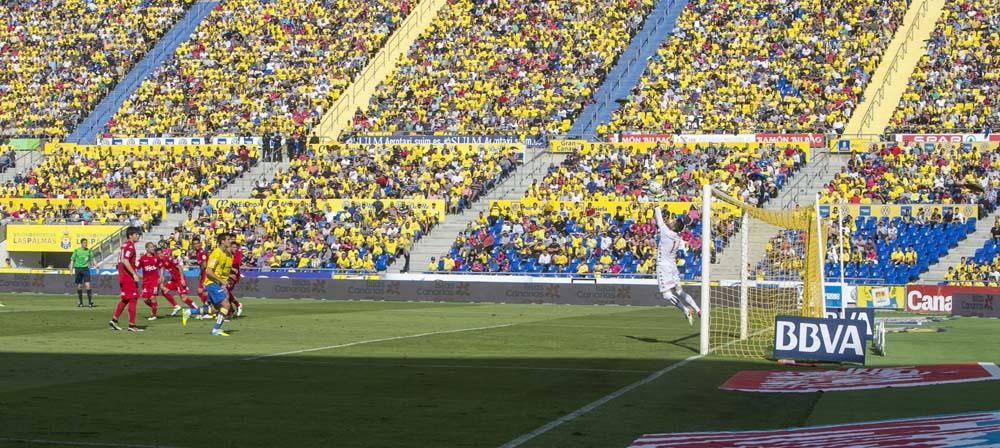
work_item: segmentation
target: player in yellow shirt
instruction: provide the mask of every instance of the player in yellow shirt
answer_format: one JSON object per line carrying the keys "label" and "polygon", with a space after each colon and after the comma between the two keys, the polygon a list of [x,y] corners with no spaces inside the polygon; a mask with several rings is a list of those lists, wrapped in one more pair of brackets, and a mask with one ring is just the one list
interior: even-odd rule
{"label": "player in yellow shirt", "polygon": [[[222,233],[217,236],[217,245],[208,258],[205,268],[205,288],[209,301],[219,312],[216,317],[216,322],[211,332],[211,336],[230,336],[221,329],[229,310],[230,306],[226,287],[232,270],[233,260],[231,249],[232,234]],[[198,313],[189,309],[184,309],[182,316],[182,325],[186,325],[191,315]]]}

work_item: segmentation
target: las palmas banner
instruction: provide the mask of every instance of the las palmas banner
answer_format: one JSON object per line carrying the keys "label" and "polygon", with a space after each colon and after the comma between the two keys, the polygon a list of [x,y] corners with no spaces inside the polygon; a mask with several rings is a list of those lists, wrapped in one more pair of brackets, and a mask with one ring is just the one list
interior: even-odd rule
{"label": "las palmas banner", "polygon": [[108,237],[121,230],[125,226],[117,225],[34,225],[10,224],[6,226],[8,250],[12,252],[71,252],[78,246],[81,239],[86,238],[90,243],[91,248]]}

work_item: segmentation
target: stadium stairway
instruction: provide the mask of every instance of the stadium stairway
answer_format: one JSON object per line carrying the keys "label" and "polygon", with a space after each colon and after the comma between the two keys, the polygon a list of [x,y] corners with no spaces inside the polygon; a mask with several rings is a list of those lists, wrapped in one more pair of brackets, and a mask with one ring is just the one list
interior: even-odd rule
{"label": "stadium stairway", "polygon": [[983,248],[986,242],[992,237],[990,231],[993,220],[988,216],[978,220],[975,232],[969,234],[967,238],[959,242],[958,246],[949,250],[947,254],[940,258],[938,262],[930,266],[928,271],[920,275],[919,279],[920,281],[937,283],[943,281],[948,268],[957,266],[963,257],[971,258],[975,256],[977,250]]}
{"label": "stadium stairway", "polygon": [[863,94],[864,101],[856,108],[843,133],[845,137],[856,136],[860,137],[882,135],[908,85],[909,80],[920,59],[926,52],[925,43],[932,33],[947,0],[915,0],[911,2],[903,21],[886,50],[883,58],[871,79]]}
{"label": "stadium stairway", "polygon": [[327,139],[337,138],[342,132],[350,128],[352,119],[357,110],[367,110],[369,101],[377,86],[394,71],[401,57],[405,55],[413,44],[433,21],[440,11],[448,2],[447,0],[423,0],[418,3],[415,8],[369,62],[353,82],[341,95],[324,115],[319,125],[314,130],[314,135]]}
{"label": "stadium stairway", "polygon": [[44,152],[40,149],[29,151],[17,151],[16,165],[15,168],[6,171],[0,174],[0,183],[6,183],[11,181],[19,174],[24,173],[38,165],[44,157]]}
{"label": "stadium stairway", "polygon": [[[766,209],[779,210],[815,204],[816,193],[847,165],[850,155],[829,153],[825,148],[814,153],[813,159],[802,168],[782,189],[778,198],[774,198],[765,205]],[[758,262],[765,258],[767,244],[771,238],[777,235],[781,228],[758,221],[752,222],[748,237],[748,261],[751,266],[756,266]],[[740,256],[742,237],[738,237],[731,240],[722,257],[717,257],[717,263],[712,265],[711,278],[728,280],[740,278]]]}
{"label": "stadium stairway", "polygon": [[186,13],[156,44],[91,112],[88,116],[67,138],[68,142],[84,144],[96,144],[97,134],[102,131],[105,124],[121,106],[126,99],[136,90],[142,81],[164,61],[173,55],[177,47],[188,38],[205,17],[218,5],[219,1],[210,1],[198,0]]}
{"label": "stadium stairway", "polygon": [[282,162],[260,162],[251,169],[251,170],[217,193],[214,197],[227,199],[238,198],[248,198],[254,187],[255,182],[262,179],[267,180],[273,179],[275,171],[284,170],[290,168],[290,161]]}
{"label": "stadium stairway", "polygon": [[[460,214],[446,215],[444,221],[433,229],[428,234],[415,244],[411,252],[410,272],[424,272],[429,264],[432,257],[440,257],[449,251],[457,235],[478,218],[480,212],[488,213],[490,203],[495,200],[520,200],[534,180],[540,181],[545,175],[549,166],[553,164],[557,165],[563,161],[565,154],[556,154],[543,151],[538,153],[506,179]],[[402,270],[403,264],[397,261],[390,269],[397,271]]]}
{"label": "stadium stairway", "polygon": [[646,68],[648,60],[654,56],[661,42],[668,38],[680,14],[687,5],[686,0],[660,0],[646,18],[642,28],[632,39],[629,45],[619,58],[593,96],[592,100],[583,110],[574,122],[569,132],[568,138],[592,139],[596,137],[596,129],[599,124],[609,121],[613,113],[621,105],[617,102],[627,97],[640,79]]}

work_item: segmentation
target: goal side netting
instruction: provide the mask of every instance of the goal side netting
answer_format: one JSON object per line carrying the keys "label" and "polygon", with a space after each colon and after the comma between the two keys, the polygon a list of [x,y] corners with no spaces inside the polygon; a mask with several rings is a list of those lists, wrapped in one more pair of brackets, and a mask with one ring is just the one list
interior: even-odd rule
{"label": "goal side netting", "polygon": [[[701,353],[743,358],[769,358],[773,349],[775,317],[779,315],[795,315],[809,317],[824,316],[823,255],[825,244],[817,208],[813,206],[782,210],[757,208],[710,187],[704,188],[702,232],[703,260],[709,260],[711,247],[724,247],[724,252],[716,257],[716,263],[703,262],[701,276],[702,286]],[[725,226],[733,226],[732,219],[721,219],[723,208],[734,209],[739,217],[737,231],[727,233]]]}

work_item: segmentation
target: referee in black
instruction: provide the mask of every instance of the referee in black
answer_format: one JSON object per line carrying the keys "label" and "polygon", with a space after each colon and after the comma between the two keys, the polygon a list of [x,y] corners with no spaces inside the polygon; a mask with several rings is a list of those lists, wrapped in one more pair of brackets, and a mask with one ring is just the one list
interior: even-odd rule
{"label": "referee in black", "polygon": [[91,267],[96,268],[96,262],[92,250],[88,248],[88,240],[84,238],[80,242],[80,246],[72,254],[70,264],[70,269],[74,271],[75,277],[75,283],[77,287],[78,299],[78,307],[84,307],[83,300],[83,287],[85,287],[90,308],[94,307],[91,285],[91,275],[90,271]]}

